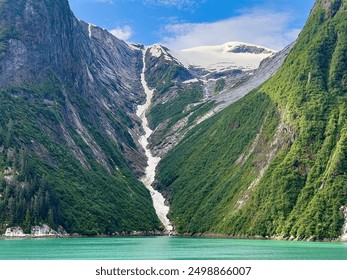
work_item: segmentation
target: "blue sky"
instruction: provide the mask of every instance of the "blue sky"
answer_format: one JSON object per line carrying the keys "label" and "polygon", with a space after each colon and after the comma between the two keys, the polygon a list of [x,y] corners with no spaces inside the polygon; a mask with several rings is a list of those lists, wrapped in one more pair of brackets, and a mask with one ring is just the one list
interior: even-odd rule
{"label": "blue sky", "polygon": [[295,39],[302,28],[315,1],[310,0],[187,0],[69,0],[70,6],[77,17],[87,22],[106,28],[122,39],[147,45],[161,43],[173,49],[181,49],[204,45],[217,45],[232,41],[238,41],[251,43],[271,48],[276,50],[280,50]]}

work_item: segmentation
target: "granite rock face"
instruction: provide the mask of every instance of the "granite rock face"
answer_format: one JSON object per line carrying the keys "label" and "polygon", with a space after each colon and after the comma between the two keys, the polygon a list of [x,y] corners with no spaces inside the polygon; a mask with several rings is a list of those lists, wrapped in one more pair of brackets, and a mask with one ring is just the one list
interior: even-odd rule
{"label": "granite rock face", "polygon": [[[77,100],[82,98],[85,103],[94,107],[88,113],[101,133],[118,143],[124,150],[128,162],[133,165],[135,172],[141,172],[138,163],[144,163],[143,155],[129,145],[128,140],[120,139],[114,129],[113,119],[121,118],[111,111],[117,107],[129,116],[134,132],[137,128],[133,115],[137,103],[141,103],[145,97],[140,83],[141,51],[131,48],[124,42],[119,40],[107,31],[76,19],[69,8],[68,1],[64,0],[51,1],[18,0],[14,1],[3,1],[1,9],[0,26],[5,35],[5,41],[6,47],[0,57],[0,88],[21,86],[25,83],[31,84],[49,80],[53,77],[63,86],[66,102],[65,115],[66,119],[61,123],[62,130],[66,129],[67,133],[61,131],[62,141],[69,142],[67,126],[80,131],[97,160],[107,169],[111,168],[106,162],[106,155],[84,127],[82,112],[76,106]],[[85,161],[85,157],[76,146],[71,143],[71,149],[81,162]],[[131,137],[129,132],[125,131],[126,137]],[[45,102],[56,102],[49,99]]]}
{"label": "granite rock face", "polygon": [[248,93],[262,84],[274,75],[284,62],[285,59],[293,47],[295,43],[292,43],[285,48],[279,52],[263,60],[260,65],[258,69],[254,70],[252,74],[245,78],[245,77],[239,83],[235,83],[234,86],[225,89],[218,95],[210,98],[218,104],[214,110],[214,112],[220,111],[241,98],[248,94]]}

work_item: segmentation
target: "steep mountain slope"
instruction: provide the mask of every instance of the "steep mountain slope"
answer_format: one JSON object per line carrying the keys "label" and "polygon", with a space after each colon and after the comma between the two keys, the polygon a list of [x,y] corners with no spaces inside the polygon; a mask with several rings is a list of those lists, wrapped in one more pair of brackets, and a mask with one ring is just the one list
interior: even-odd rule
{"label": "steep mountain slope", "polygon": [[[146,72],[146,79],[154,91],[153,105],[149,113],[150,124],[154,132],[151,138],[151,147],[155,155],[163,156],[181,140],[187,132],[204,118],[211,115],[232,102],[242,97],[252,89],[259,85],[277,71],[288,51],[284,51],[275,55],[274,51],[258,46],[237,42],[231,42],[218,46],[205,46],[179,51],[172,51],[161,45],[154,45],[149,47],[146,53],[146,62],[149,66]],[[259,64],[265,57],[268,61],[258,70]]]}
{"label": "steep mountain slope", "polygon": [[346,108],[347,50],[347,0],[319,0],[315,5],[308,21],[297,42],[279,71],[264,85],[189,132],[185,138],[165,157],[159,166],[157,188],[163,192],[171,203],[171,218],[178,232],[190,234],[202,233],[206,234],[215,233],[238,236],[274,236],[311,239],[336,238],[346,234],[347,180],[346,174],[347,136]]}
{"label": "steep mountain slope", "polygon": [[142,64],[142,52],[117,39],[106,31],[77,20],[70,11],[67,0],[5,0],[0,2],[0,170],[2,183],[0,187],[0,232],[11,226],[21,226],[28,232],[31,226],[46,223],[56,229],[60,224],[69,232],[88,234],[105,233],[109,234],[136,231],[146,231],[162,228],[153,208],[150,195],[137,178],[143,173],[145,157],[137,141],[139,130],[139,121],[135,114],[137,104],[143,103],[145,96],[140,79]]}

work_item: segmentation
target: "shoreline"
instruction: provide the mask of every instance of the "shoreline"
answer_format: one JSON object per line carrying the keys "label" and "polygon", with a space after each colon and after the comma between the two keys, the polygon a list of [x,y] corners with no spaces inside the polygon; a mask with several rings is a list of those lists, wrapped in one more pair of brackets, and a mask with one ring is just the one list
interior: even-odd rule
{"label": "shoreline", "polygon": [[294,242],[307,242],[330,243],[346,243],[347,240],[342,240],[338,238],[334,239],[312,239],[308,238],[300,239],[292,237],[282,237],[274,236],[270,237],[258,236],[237,235],[219,234],[206,233],[202,234],[171,234],[171,235],[158,232],[154,233],[144,232],[136,232],[134,233],[127,233],[107,235],[105,234],[89,236],[75,233],[67,235],[33,235],[29,234],[26,236],[8,236],[0,235],[0,240],[3,239],[56,239],[65,238],[69,239],[78,238],[118,238],[141,237],[172,237],[181,238],[204,239],[222,239],[255,240],[283,241]]}
{"label": "shoreline", "polygon": [[77,233],[68,234],[49,234],[45,235],[43,234],[39,235],[31,234],[26,234],[14,236],[7,236],[4,234],[0,234],[0,239],[37,239],[46,238],[50,239],[59,238],[103,238],[124,237],[148,237],[163,236],[167,236],[169,235],[165,235],[162,231],[133,231],[135,232],[127,233],[116,233],[109,235],[105,234],[89,235],[85,235]]}
{"label": "shoreline", "polygon": [[300,239],[297,237],[293,237],[271,236],[263,236],[257,235],[253,236],[243,235],[219,234],[211,233],[204,233],[202,234],[192,234],[194,235],[184,234],[181,236],[186,237],[190,237],[218,239],[229,239],[250,240],[267,240],[278,241],[299,242],[316,242],[329,243],[333,242],[340,243],[346,243],[347,241],[347,240],[343,240],[339,238],[333,238],[335,239],[327,238],[322,239],[304,238]]}

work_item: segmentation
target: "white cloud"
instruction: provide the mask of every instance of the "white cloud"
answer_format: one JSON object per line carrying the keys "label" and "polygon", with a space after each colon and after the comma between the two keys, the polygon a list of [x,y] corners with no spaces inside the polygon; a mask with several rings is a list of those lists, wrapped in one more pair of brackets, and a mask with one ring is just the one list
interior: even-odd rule
{"label": "white cloud", "polygon": [[126,25],[127,26],[119,27],[118,27],[114,29],[109,31],[112,34],[116,37],[122,40],[127,41],[132,36],[133,32],[132,28],[130,26]]}
{"label": "white cloud", "polygon": [[294,29],[289,27],[292,18],[290,13],[257,9],[251,11],[245,12],[241,15],[217,22],[209,23],[194,23],[172,24],[164,26],[162,30],[161,43],[172,49],[181,49],[198,46],[207,45],[216,45],[225,43],[229,41],[238,41],[256,44],[277,50],[281,49],[290,43],[295,40],[300,31],[299,29]]}

